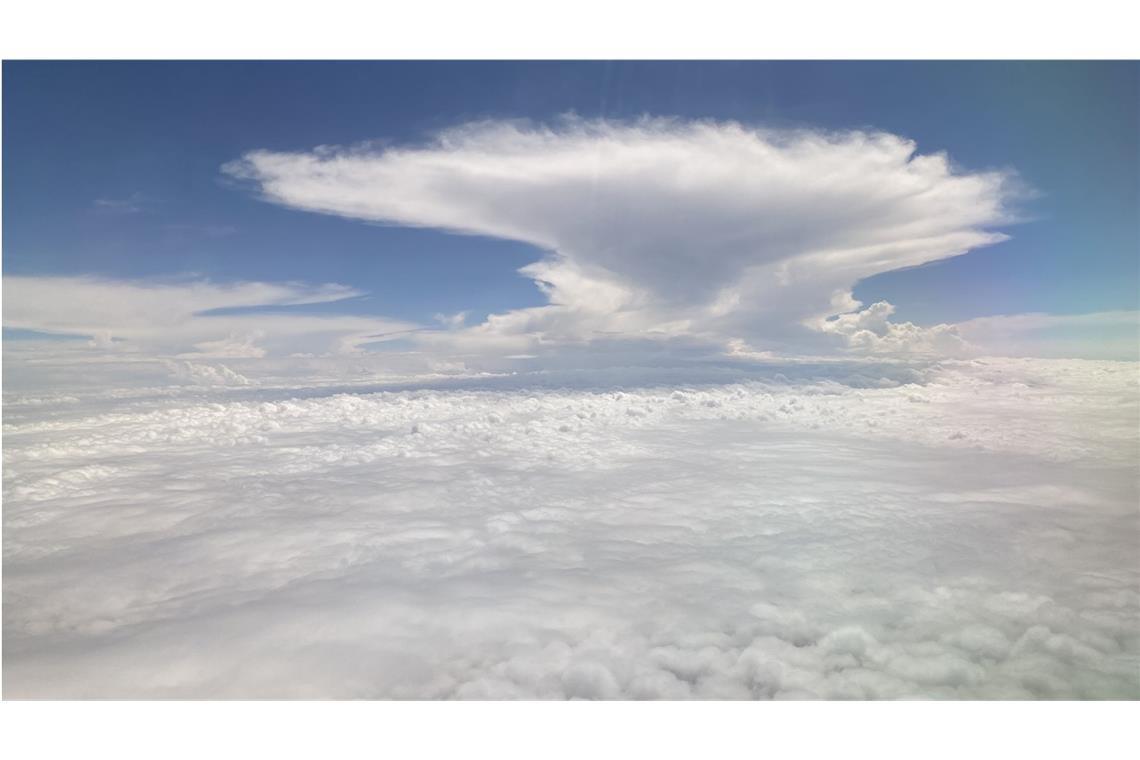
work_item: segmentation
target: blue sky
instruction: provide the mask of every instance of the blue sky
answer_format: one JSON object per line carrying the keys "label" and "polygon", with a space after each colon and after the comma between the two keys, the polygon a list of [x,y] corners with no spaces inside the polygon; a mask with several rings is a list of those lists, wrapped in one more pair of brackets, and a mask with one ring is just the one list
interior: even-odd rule
{"label": "blue sky", "polygon": [[477,120],[527,119],[547,123],[570,111],[585,119],[630,120],[646,115],[740,122],[749,126],[827,130],[876,129],[913,140],[922,154],[944,151],[964,171],[1013,170],[1034,195],[1016,203],[1022,222],[999,226],[1010,240],[914,268],[877,274],[855,285],[854,295],[866,305],[883,299],[895,305],[895,316],[923,325],[1026,312],[1067,314],[1136,309],[1140,287],[1137,213],[1138,69],[1136,63],[558,62],[288,63],[6,62],[4,66],[4,275],[90,275],[126,280],[191,275],[216,281],[295,281],[345,284],[368,294],[336,303],[273,308],[382,315],[396,319],[430,323],[435,313],[470,312],[471,318],[546,303],[546,297],[518,269],[543,257],[530,243],[340,218],[265,202],[219,169],[250,151],[303,152],[320,145],[422,144],[439,131]]}

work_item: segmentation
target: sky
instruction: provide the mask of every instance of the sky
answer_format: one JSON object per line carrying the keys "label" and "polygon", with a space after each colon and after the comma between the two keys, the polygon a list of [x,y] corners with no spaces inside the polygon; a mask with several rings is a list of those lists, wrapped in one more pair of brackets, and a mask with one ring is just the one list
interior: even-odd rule
{"label": "sky", "polygon": [[[4,62],[4,220],[5,336],[10,340],[81,334],[106,348],[125,342],[161,353],[225,356],[402,348],[456,355],[532,356],[610,341],[667,342],[677,350],[711,345],[724,354],[944,350],[1132,358],[1138,305],[1138,71],[1136,63],[1010,62]],[[755,268],[869,243],[911,247],[871,254],[839,276],[836,260],[818,261],[796,276],[820,283],[811,295]],[[168,288],[158,300],[185,316],[159,340],[133,299],[152,302],[155,288]],[[301,164],[334,155],[318,188]],[[859,210],[857,200],[892,186],[874,209]],[[558,154],[579,170],[542,175]],[[750,146],[766,145],[776,153],[737,162]],[[96,316],[94,304],[123,303],[121,314]],[[859,227],[843,211],[883,216]],[[450,158],[452,176],[436,176],[433,162]],[[824,140],[831,155],[809,156],[812,140]],[[944,164],[929,170],[913,159],[943,156]],[[896,212],[939,229],[907,228]],[[708,176],[686,185],[692,167],[708,167]],[[639,154],[663,175],[642,172]],[[458,200],[439,188],[464,187]]]}
{"label": "sky", "polygon": [[3,392],[3,690],[7,698],[892,699],[1136,699],[1139,638],[1140,364],[1137,241],[1137,66],[1133,63],[9,63],[4,63]]}

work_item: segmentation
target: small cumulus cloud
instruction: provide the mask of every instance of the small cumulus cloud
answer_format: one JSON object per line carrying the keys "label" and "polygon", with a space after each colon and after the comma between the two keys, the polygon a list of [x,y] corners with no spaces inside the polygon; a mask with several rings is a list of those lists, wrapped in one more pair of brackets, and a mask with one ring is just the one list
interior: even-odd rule
{"label": "small cumulus cloud", "polygon": [[461,311],[456,313],[450,314],[437,313],[434,317],[437,322],[448,329],[457,329],[463,327],[466,323],[468,312]]}
{"label": "small cumulus cloud", "polygon": [[187,361],[169,361],[165,363],[173,377],[188,384],[212,386],[227,385],[243,386],[250,385],[252,381],[248,378],[222,364],[211,365],[194,363]]}
{"label": "small cumulus cloud", "polygon": [[895,307],[888,302],[880,301],[863,310],[839,315],[815,322],[816,328],[822,332],[842,337],[848,349],[865,354],[924,354],[950,356],[968,354],[973,347],[960,336],[958,326],[943,324],[930,327],[921,327],[909,322],[891,322],[890,317],[895,313]]}
{"label": "small cumulus cloud", "polygon": [[258,343],[266,336],[263,330],[257,330],[251,333],[241,336],[231,334],[222,339],[205,341],[195,344],[194,350],[187,355],[205,358],[261,358],[267,355],[267,350]]}

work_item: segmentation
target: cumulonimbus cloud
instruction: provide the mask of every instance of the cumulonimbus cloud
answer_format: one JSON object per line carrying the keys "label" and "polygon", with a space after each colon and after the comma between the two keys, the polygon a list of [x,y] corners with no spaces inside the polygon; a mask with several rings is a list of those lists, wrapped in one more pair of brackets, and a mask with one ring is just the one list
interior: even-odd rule
{"label": "cumulonimbus cloud", "polygon": [[228,175],[253,182],[266,200],[294,208],[376,222],[427,227],[529,242],[547,253],[542,260],[522,269],[547,293],[549,306],[510,312],[446,337],[515,350],[613,337],[699,337],[721,342],[746,340],[763,348],[807,341],[819,346],[848,336],[820,326],[820,320],[859,308],[850,291],[859,280],[879,273],[947,258],[1006,239],[995,227],[1013,221],[1010,205],[1020,186],[1010,171],[958,171],[944,154],[919,155],[912,141],[884,132],[756,129],[733,123],[647,119],[625,124],[568,118],[551,127],[503,120],[454,127],[419,147],[320,148],[298,154],[256,150],[223,167]]}

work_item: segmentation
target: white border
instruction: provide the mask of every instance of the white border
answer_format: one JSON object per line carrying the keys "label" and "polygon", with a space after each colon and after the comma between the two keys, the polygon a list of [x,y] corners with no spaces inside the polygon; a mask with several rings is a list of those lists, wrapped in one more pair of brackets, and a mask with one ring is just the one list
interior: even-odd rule
{"label": "white border", "polygon": [[[749,3],[588,0],[562,4],[515,0],[386,4],[205,1],[179,4],[137,0],[8,4],[0,33],[2,58],[543,58],[1134,58],[1140,56],[1137,13],[1121,2],[1087,0],[1079,5],[966,0],[942,4],[886,1]],[[5,702],[0,708],[0,745],[12,757],[243,757],[450,756],[539,757],[729,757],[745,755],[931,758],[992,757],[1118,757],[1136,750],[1131,703],[773,704],[717,703],[534,704],[132,702],[110,703]]]}
{"label": "white border", "polygon": [[412,0],[372,3],[325,0],[319,3],[210,0],[159,3],[152,0],[45,1],[7,4],[0,33],[0,54],[5,58],[352,58],[365,59],[422,58],[690,58],[1005,58],[1140,58],[1138,11],[1122,0],[1086,0],[1078,4],[1036,0],[961,0],[941,3],[898,0],[805,0],[776,2],[713,0],[577,0],[573,2],[543,2],[539,0]]}
{"label": "white border", "polygon": [[121,702],[61,703],[7,702],[0,708],[3,724],[2,744],[9,757],[226,758],[468,757],[589,758],[873,757],[914,759],[1015,758],[1129,757],[1135,747],[1131,703],[823,703],[493,703]]}

